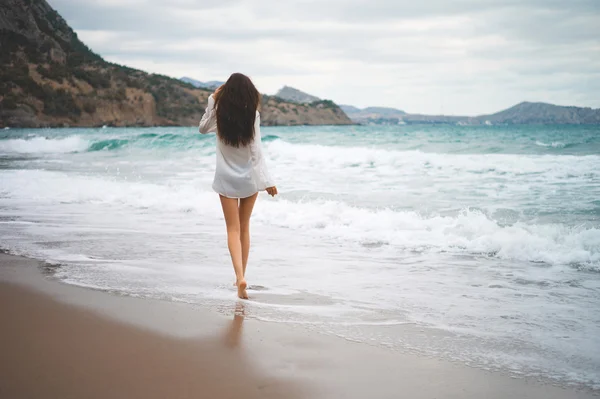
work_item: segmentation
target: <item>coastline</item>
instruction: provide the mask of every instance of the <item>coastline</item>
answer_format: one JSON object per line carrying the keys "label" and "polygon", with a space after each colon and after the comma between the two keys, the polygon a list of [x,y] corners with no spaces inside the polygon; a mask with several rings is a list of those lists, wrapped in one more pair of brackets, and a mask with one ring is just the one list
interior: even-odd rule
{"label": "coastline", "polygon": [[489,372],[446,361],[406,354],[306,331],[302,328],[244,318],[244,303],[233,301],[228,318],[197,306],[129,297],[68,285],[44,276],[41,261],[0,253],[0,304],[4,327],[0,331],[3,359],[0,368],[0,396],[13,398],[28,397],[189,397],[308,398],[482,398],[594,398],[600,394],[591,390],[557,386],[531,378],[517,379],[499,372]]}
{"label": "coastline", "polygon": [[[182,128],[198,128],[197,124],[135,124],[116,125],[111,123],[90,125],[83,125],[64,123],[50,124],[28,125],[14,125],[2,124],[0,121],[0,129],[67,129],[89,129],[112,128],[171,128],[175,127]],[[261,127],[289,127],[308,126],[312,127],[325,126],[365,126],[359,122],[345,123],[318,123],[314,124],[306,123],[294,123],[290,124],[280,123],[272,123],[268,121],[265,123],[261,123]]]}

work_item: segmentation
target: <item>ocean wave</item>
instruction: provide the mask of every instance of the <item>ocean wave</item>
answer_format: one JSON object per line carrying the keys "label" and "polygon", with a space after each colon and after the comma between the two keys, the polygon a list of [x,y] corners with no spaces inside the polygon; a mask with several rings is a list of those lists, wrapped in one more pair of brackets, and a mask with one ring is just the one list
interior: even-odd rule
{"label": "ocean wave", "polygon": [[[586,271],[600,270],[600,229],[588,226],[573,227],[560,224],[533,224],[524,221],[507,225],[501,224],[483,211],[466,209],[454,215],[447,216],[389,209],[376,209],[352,206],[340,201],[312,200],[293,201],[281,199],[277,201],[258,202],[253,220],[265,226],[276,226],[348,245],[361,246],[366,248],[417,253],[444,253],[482,256],[502,259],[544,263],[554,265],[572,265]],[[213,192],[200,189],[197,181],[185,182],[175,186],[149,183],[108,180],[100,177],[76,176],[46,171],[1,171],[5,196],[23,204],[33,198],[49,206],[69,203],[122,206],[142,209],[161,215],[165,212],[192,212],[207,218],[214,218],[221,213]]]}
{"label": "ocean wave", "polygon": [[111,139],[107,140],[104,140],[92,143],[86,150],[91,151],[112,150],[121,148],[127,145],[130,141],[126,139]]}
{"label": "ocean wave", "polygon": [[470,254],[503,259],[578,266],[583,270],[600,270],[600,228],[571,227],[559,224],[529,224],[522,222],[504,226],[481,211],[466,209],[454,216],[422,215],[416,212],[382,209],[376,210],[351,206],[337,201],[323,201],[293,202],[282,200],[269,205],[269,211],[262,212],[255,218],[266,224],[296,229],[326,238],[351,241],[367,247],[374,247],[368,244],[375,242],[394,249],[412,252]]}
{"label": "ocean wave", "polygon": [[76,135],[57,138],[51,138],[35,136],[24,139],[10,139],[0,140],[0,153],[8,154],[12,153],[21,154],[52,153],[68,153],[106,151],[113,151],[131,147],[150,150],[155,149],[162,149],[187,150],[202,147],[210,136],[197,134],[166,134],[145,133],[116,138],[110,136],[105,138],[93,137],[84,137]]}
{"label": "ocean wave", "polygon": [[[166,134],[145,133],[141,134],[117,138],[113,137],[102,138],[96,137],[83,137],[76,135],[58,138],[51,138],[34,136],[23,139],[10,139],[0,140],[0,153],[9,154],[34,154],[67,153],[109,151],[115,151],[127,148],[135,148],[148,150],[159,149],[187,150],[204,147],[204,142],[211,144],[210,135],[190,134]],[[262,139],[267,142],[279,139],[277,135],[267,135]]]}
{"label": "ocean wave", "polygon": [[95,141],[91,143],[87,149],[88,152],[103,151],[108,151],[119,150],[125,148],[135,148],[147,150],[164,149],[183,150],[187,150],[204,147],[209,136],[197,134],[175,134],[169,133],[165,134],[146,133],[125,138],[113,138]]}
{"label": "ocean wave", "polygon": [[416,150],[398,150],[373,147],[328,146],[316,144],[294,144],[281,140],[265,143],[268,155],[280,166],[299,168],[316,168],[333,173],[350,168],[361,168],[377,174],[377,177],[392,176],[414,173],[442,173],[446,174],[467,173],[488,174],[502,176],[508,175],[547,174],[557,177],[572,176],[597,175],[600,156],[596,155],[576,156],[572,155],[530,154],[454,154],[427,152]]}
{"label": "ocean wave", "polygon": [[566,144],[562,142],[557,142],[545,143],[540,141],[536,141],[535,143],[537,146],[546,147],[557,148],[562,149],[571,146],[571,144]]}
{"label": "ocean wave", "polygon": [[268,142],[280,139],[280,136],[274,135],[264,135],[266,136],[262,136],[261,139],[264,142]]}
{"label": "ocean wave", "polygon": [[44,137],[36,137],[25,139],[16,139],[0,140],[0,153],[10,154],[11,153],[23,154],[50,153],[67,153],[83,151],[87,150],[90,144],[89,141],[78,136],[68,136],[70,137],[51,139]]}

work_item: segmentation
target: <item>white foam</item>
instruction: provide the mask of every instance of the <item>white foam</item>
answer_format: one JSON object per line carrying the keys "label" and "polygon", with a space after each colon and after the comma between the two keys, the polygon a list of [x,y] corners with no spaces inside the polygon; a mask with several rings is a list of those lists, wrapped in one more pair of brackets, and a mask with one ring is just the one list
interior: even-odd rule
{"label": "white foam", "polygon": [[543,147],[562,148],[566,147],[566,144],[561,142],[557,142],[545,143],[540,141],[536,141],[536,145]]}
{"label": "white foam", "polygon": [[377,243],[408,251],[480,254],[506,259],[561,264],[586,264],[591,268],[600,267],[600,230],[594,228],[572,227],[549,224],[542,225],[518,223],[503,227],[480,211],[474,210],[464,210],[455,216],[423,216],[415,212],[394,211],[389,209],[374,210],[354,207],[335,201],[291,202],[283,200],[269,205],[269,212],[261,212],[256,218],[266,224],[296,229],[324,237],[347,240],[362,244]]}
{"label": "white foam", "polygon": [[600,156],[596,155],[577,156],[565,155],[471,154],[446,154],[423,152],[417,150],[407,151],[366,147],[336,147],[313,144],[292,144],[281,140],[265,143],[268,154],[279,168],[288,168],[298,173],[311,172],[316,179],[320,176],[314,174],[314,170],[326,170],[323,176],[343,176],[346,180],[349,176],[359,181],[363,175],[371,181],[375,181],[379,184],[384,184],[386,179],[392,179],[396,183],[412,176],[447,176],[459,180],[467,174],[470,180],[474,174],[479,174],[483,177],[521,177],[533,174],[541,174],[546,180],[588,175],[597,175],[600,162]]}
{"label": "white foam", "polygon": [[[343,202],[317,199],[294,201],[282,199],[278,201],[258,202],[254,220],[263,225],[295,229],[302,233],[334,240],[350,245],[381,246],[409,252],[434,253],[480,254],[504,259],[561,264],[581,264],[592,270],[600,267],[600,230],[595,228],[571,227],[555,224],[528,224],[521,222],[510,225],[501,225],[481,211],[466,209],[453,216],[423,215],[413,211],[400,211],[387,208],[375,209],[351,206]],[[53,204],[66,203],[83,203],[132,207],[160,215],[165,212],[194,212],[216,221],[220,215],[214,192],[202,190],[208,183],[201,184],[191,181],[184,184],[170,185],[110,180],[95,177],[75,176],[57,172],[24,170],[1,172],[4,186],[8,191],[8,197],[20,203],[25,203],[33,198],[39,203]]]}
{"label": "white foam", "polygon": [[11,153],[24,154],[47,153],[66,153],[84,151],[89,147],[89,141],[86,140],[78,136],[71,136],[63,138],[51,139],[43,137],[36,137],[28,139],[12,139],[0,141],[0,153],[10,154]]}

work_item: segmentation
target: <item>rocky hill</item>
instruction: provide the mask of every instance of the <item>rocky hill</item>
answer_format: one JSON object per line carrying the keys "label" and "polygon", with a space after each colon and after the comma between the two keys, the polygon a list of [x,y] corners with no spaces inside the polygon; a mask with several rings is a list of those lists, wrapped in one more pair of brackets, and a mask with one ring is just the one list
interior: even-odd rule
{"label": "rocky hill", "polygon": [[[81,42],[63,18],[44,0],[1,0],[0,5],[0,127],[89,126],[113,125],[120,126],[197,125],[211,91],[166,76],[151,74],[107,62]],[[262,112],[263,124],[342,124],[351,123],[344,113],[333,103],[304,106],[282,102],[265,97]]]}
{"label": "rocky hill", "polygon": [[317,97],[288,86],[285,86],[279,90],[275,95],[275,96],[287,101],[300,104],[306,104],[318,101],[321,99]]}
{"label": "rocky hill", "polygon": [[321,100],[313,102],[309,104],[298,104],[285,101],[276,96],[270,96],[264,95],[261,116],[262,124],[267,126],[286,125],[350,125],[354,123],[336,104],[329,100]]}
{"label": "rocky hill", "polygon": [[536,102],[523,102],[505,110],[494,114],[479,116],[475,118],[479,123],[504,124],[600,124],[600,109],[585,108],[570,106],[560,106],[551,104]]}

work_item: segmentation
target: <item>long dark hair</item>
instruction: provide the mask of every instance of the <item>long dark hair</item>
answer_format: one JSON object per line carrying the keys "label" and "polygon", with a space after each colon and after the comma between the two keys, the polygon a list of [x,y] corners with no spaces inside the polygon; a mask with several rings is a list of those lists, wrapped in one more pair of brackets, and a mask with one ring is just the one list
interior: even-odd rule
{"label": "long dark hair", "polygon": [[226,144],[235,147],[246,146],[251,143],[254,138],[254,125],[257,111],[259,107],[261,99],[260,94],[250,79],[246,76],[240,73],[234,73],[229,78],[226,83],[217,89],[214,95],[217,119],[217,127],[219,139]]}

